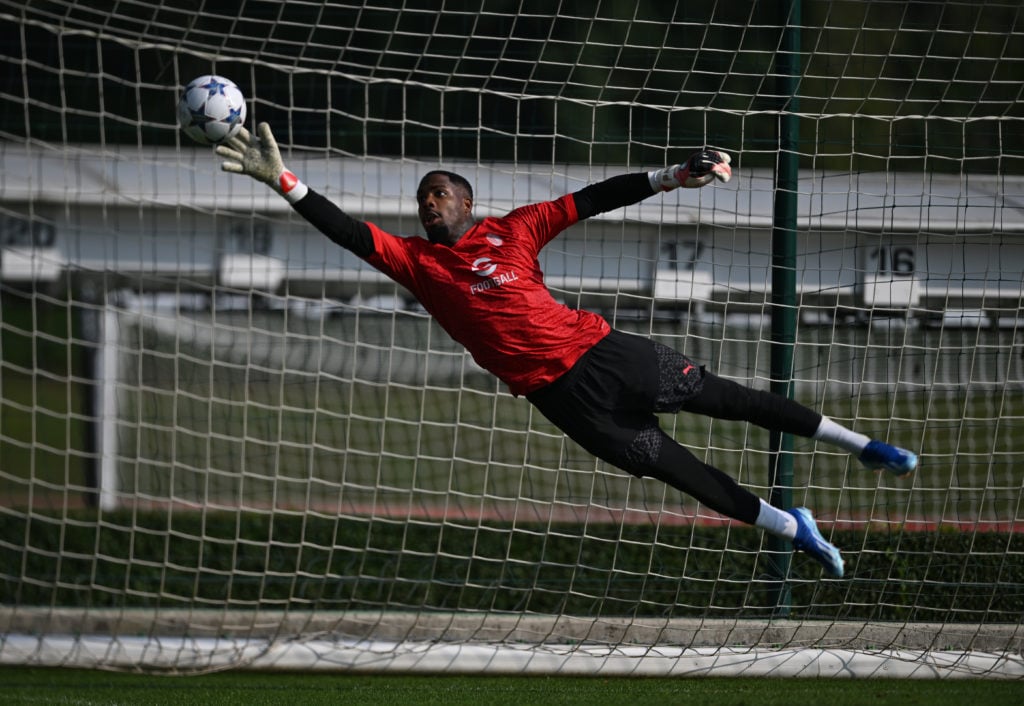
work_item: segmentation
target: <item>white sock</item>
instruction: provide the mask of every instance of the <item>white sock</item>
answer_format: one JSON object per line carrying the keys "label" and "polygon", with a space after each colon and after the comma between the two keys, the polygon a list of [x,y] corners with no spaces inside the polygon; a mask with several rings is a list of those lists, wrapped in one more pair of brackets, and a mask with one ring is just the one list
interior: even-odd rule
{"label": "white sock", "polygon": [[758,516],[754,525],[774,535],[788,539],[792,539],[796,536],[797,528],[797,521],[790,513],[772,506],[762,499]]}
{"label": "white sock", "polygon": [[838,446],[851,453],[859,455],[871,440],[868,436],[853,431],[836,423],[827,417],[823,416],[820,424],[812,438]]}

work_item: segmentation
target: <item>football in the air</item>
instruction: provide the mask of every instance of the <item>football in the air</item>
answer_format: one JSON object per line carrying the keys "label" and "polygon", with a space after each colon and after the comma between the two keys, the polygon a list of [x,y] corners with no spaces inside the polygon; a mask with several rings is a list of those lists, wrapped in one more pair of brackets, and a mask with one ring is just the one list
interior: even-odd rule
{"label": "football in the air", "polygon": [[189,82],[182,93],[178,105],[178,122],[185,133],[201,144],[218,144],[235,135],[243,125],[246,115],[246,107],[244,95],[235,83],[228,79],[217,75],[203,75]]}

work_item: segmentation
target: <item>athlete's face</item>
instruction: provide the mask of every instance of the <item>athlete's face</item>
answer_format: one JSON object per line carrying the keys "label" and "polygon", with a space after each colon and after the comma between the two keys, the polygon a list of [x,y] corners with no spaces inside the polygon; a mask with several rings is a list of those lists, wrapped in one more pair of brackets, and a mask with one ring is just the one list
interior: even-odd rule
{"label": "athlete's face", "polygon": [[426,177],[419,186],[417,196],[419,218],[431,242],[453,246],[471,225],[472,200],[463,188],[451,182],[448,177],[442,174],[433,174]]}

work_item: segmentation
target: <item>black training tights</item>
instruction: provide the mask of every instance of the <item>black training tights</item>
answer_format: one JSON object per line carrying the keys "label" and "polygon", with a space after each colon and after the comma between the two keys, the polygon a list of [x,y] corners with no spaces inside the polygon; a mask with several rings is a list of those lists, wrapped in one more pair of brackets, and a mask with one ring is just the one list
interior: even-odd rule
{"label": "black training tights", "polygon": [[[820,425],[821,415],[783,396],[746,387],[706,372],[702,392],[684,403],[682,410],[719,419],[746,421],[773,431],[811,437]],[[655,478],[692,496],[712,510],[753,525],[760,509],[760,499],[741,486],[730,476],[718,469],[703,462],[674,440],[664,435],[657,459],[637,470],[641,475]]]}
{"label": "black training tights", "polygon": [[682,410],[724,420],[746,421],[770,430],[810,438],[817,430],[822,418],[820,414],[786,397],[770,392],[747,387],[710,373],[704,373],[703,388],[700,394],[684,402]]}

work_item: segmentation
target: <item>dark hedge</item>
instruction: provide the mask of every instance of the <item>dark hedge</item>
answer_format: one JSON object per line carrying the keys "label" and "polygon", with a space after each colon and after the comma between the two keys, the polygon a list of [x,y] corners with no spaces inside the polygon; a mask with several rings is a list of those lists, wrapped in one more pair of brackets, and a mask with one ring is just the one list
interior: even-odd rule
{"label": "dark hedge", "polygon": [[[6,605],[121,607],[196,607],[345,610],[388,608],[398,610],[486,610],[598,616],[729,617],[770,615],[781,585],[770,573],[772,559],[788,560],[789,554],[769,553],[760,533],[744,528],[632,525],[524,525],[330,518],[282,513],[176,511],[83,513],[61,516],[0,514],[0,601]],[[956,622],[1017,622],[1024,609],[1024,539],[1016,533],[837,531],[832,536],[847,558],[847,579],[823,581],[818,565],[803,555],[793,555],[788,579],[789,617]]]}

